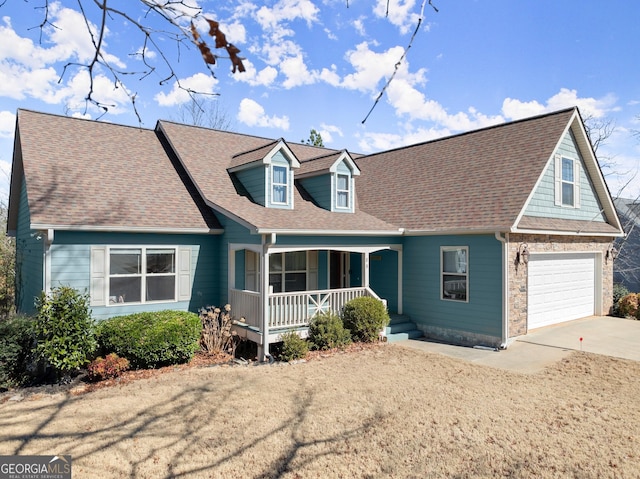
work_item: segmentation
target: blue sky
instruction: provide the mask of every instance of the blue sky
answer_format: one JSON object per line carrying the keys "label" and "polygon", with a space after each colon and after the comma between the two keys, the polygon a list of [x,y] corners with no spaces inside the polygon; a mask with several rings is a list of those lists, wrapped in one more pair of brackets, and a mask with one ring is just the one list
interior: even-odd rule
{"label": "blue sky", "polygon": [[[518,0],[432,0],[438,11],[425,5],[422,25],[405,60],[366,123],[362,123],[407,45],[421,14],[422,2],[389,0],[284,0],[255,3],[247,0],[207,1],[183,0],[180,6],[200,7],[204,16],[219,21],[228,40],[240,48],[247,72],[231,74],[229,60],[220,59],[211,77],[195,48],[181,48],[179,54],[170,38],[155,35],[158,47],[147,46],[147,61],[158,69],[144,78],[130,74],[118,90],[105,68],[95,71],[94,96],[114,106],[100,120],[137,126],[138,122],[125,91],[134,92],[143,127],[153,128],[157,119],[178,119],[178,108],[190,99],[171,79],[165,86],[158,83],[167,76],[160,53],[170,60],[181,85],[200,91],[220,94],[214,98],[236,132],[297,142],[308,138],[311,127],[321,132],[325,146],[364,153],[401,146],[577,105],[584,116],[615,123],[615,131],[597,153],[610,165],[604,172],[612,194],[617,195],[627,182],[621,196],[639,196],[640,141],[632,133],[640,128],[640,28],[640,3],[627,0]],[[8,0],[0,5],[0,167],[9,174],[17,108],[95,118],[101,113],[83,100],[89,88],[86,70],[70,67],[60,81],[65,63],[86,63],[92,52],[86,26],[77,11],[77,1],[50,2],[49,25],[40,32],[44,0]],[[143,37],[131,24],[113,16],[104,40],[104,55],[118,70],[143,71],[138,54],[143,49]],[[133,19],[168,31],[169,27],[153,17],[145,17],[141,1],[111,2],[128,11]],[[93,1],[82,1],[92,25],[99,24]],[[8,196],[7,175],[0,175],[0,198]],[[201,32],[207,32],[203,21],[195,22]]]}

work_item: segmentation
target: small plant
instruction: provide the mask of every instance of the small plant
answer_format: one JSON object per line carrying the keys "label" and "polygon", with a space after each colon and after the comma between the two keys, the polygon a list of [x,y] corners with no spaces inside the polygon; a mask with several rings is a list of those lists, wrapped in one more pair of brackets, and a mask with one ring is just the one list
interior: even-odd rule
{"label": "small plant", "polygon": [[38,355],[52,366],[56,372],[67,375],[72,371],[84,366],[88,363],[97,346],[93,331],[94,324],[90,314],[88,295],[80,293],[71,287],[64,286],[53,289],[48,295],[43,292],[36,301],[37,317],[34,326],[37,342],[36,351]]}
{"label": "small plant", "polygon": [[237,342],[237,334],[231,331],[232,321],[230,312],[232,307],[228,303],[223,310],[217,307],[209,306],[200,310],[199,315],[202,325],[202,329],[200,343],[202,351],[209,353],[226,353],[234,355]]}
{"label": "small plant", "polygon": [[624,285],[617,283],[613,285],[613,306],[611,314],[618,317],[625,317],[620,312],[619,302],[621,298],[629,294],[630,292]]}
{"label": "small plant", "polygon": [[345,328],[342,320],[338,315],[330,311],[316,315],[309,324],[309,339],[313,349],[324,350],[335,348],[342,348],[351,343],[351,332]]}
{"label": "small plant", "polygon": [[294,331],[290,331],[281,335],[282,343],[279,359],[283,361],[291,361],[305,358],[309,351],[308,342],[302,338]]}
{"label": "small plant", "polygon": [[352,338],[356,341],[367,342],[373,342],[377,341],[382,330],[389,323],[390,319],[388,314],[384,305],[380,300],[370,297],[359,297],[347,302],[343,308],[342,317],[345,327],[351,331]]}
{"label": "small plant", "polygon": [[637,318],[639,313],[638,314],[639,307],[638,295],[634,293],[630,293],[620,299],[618,303],[619,312],[621,317],[633,317]]}
{"label": "small plant", "polygon": [[5,388],[17,387],[26,384],[30,378],[30,370],[35,364],[35,358],[32,351],[34,344],[33,324],[35,320],[32,318],[19,316],[5,320],[0,320],[0,387]]}
{"label": "small plant", "polygon": [[99,357],[97,358],[88,365],[88,376],[91,381],[98,381],[115,378],[119,376],[124,372],[129,369],[130,363],[126,358],[122,358],[114,353],[110,353],[105,358]]}
{"label": "small plant", "polygon": [[200,348],[200,337],[202,326],[200,319],[196,313],[166,310],[157,312],[147,312],[111,318],[98,323],[97,334],[98,340],[103,350],[114,352],[120,356],[128,359],[134,368],[152,368],[188,362]]}

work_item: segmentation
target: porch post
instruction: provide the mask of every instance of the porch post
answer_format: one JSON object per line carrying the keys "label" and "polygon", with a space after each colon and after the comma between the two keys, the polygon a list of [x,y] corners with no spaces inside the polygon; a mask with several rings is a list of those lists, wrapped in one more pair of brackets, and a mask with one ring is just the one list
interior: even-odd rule
{"label": "porch post", "polygon": [[264,235],[263,234],[262,243],[262,252],[260,257],[261,267],[261,289],[260,287],[262,310],[262,341],[258,348],[258,361],[265,361],[269,353],[269,245]]}
{"label": "porch post", "polygon": [[364,253],[363,270],[364,268],[363,275],[363,286],[367,288],[370,288],[370,274],[369,268],[370,262],[370,253],[371,252],[367,251]]}

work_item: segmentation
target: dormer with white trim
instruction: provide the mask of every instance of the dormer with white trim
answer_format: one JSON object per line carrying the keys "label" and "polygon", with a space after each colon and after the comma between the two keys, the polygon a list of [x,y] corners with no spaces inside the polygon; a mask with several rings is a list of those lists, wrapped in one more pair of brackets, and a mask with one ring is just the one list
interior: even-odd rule
{"label": "dormer with white trim", "polygon": [[360,171],[347,151],[344,150],[301,162],[301,169],[296,175],[296,180],[320,207],[332,212],[353,213],[355,209],[355,177],[360,175]]}
{"label": "dormer with white trim", "polygon": [[231,166],[226,170],[238,179],[253,201],[267,208],[294,209],[294,169],[300,168],[300,163],[283,139],[280,139],[253,150],[234,155]]}

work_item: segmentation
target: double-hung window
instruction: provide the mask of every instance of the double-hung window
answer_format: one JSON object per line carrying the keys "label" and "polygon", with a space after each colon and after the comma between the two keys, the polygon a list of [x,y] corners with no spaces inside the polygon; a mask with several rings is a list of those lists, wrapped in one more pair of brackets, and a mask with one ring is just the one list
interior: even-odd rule
{"label": "double-hung window", "polygon": [[561,188],[562,200],[562,205],[567,206],[574,206],[574,189],[575,185],[574,168],[574,161],[575,160],[563,157],[561,161],[561,178],[562,184]]}
{"label": "double-hung window", "polygon": [[447,300],[464,301],[468,301],[468,247],[441,247],[441,298]]}
{"label": "double-hung window", "polygon": [[560,155],[556,155],[555,160],[555,205],[565,207],[576,208],[580,208],[580,161],[572,158]]}
{"label": "double-hung window", "polygon": [[108,299],[110,304],[155,302],[156,301],[171,301],[176,300],[176,248],[116,248],[109,249]]}
{"label": "double-hung window", "polygon": [[336,180],[336,206],[339,208],[349,208],[350,187],[350,179],[349,175],[338,174]]}
{"label": "double-hung window", "polygon": [[279,204],[288,204],[288,168],[284,166],[280,166],[274,165],[272,168],[272,203]]}
{"label": "double-hung window", "polygon": [[297,252],[277,253],[270,255],[269,268],[269,283],[273,293],[302,291],[306,291],[307,281],[307,255],[306,251],[295,251]]}

